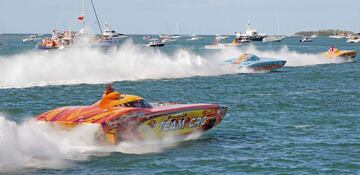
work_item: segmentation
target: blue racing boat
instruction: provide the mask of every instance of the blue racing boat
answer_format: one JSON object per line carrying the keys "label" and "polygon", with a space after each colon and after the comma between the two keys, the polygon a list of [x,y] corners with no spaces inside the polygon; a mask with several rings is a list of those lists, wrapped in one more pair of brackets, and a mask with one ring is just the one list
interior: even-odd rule
{"label": "blue racing boat", "polygon": [[286,61],[278,59],[271,58],[259,57],[255,55],[251,54],[242,54],[237,58],[233,58],[226,61],[226,63],[237,65],[240,67],[238,68],[245,68],[257,71],[270,71],[281,68],[285,65]]}

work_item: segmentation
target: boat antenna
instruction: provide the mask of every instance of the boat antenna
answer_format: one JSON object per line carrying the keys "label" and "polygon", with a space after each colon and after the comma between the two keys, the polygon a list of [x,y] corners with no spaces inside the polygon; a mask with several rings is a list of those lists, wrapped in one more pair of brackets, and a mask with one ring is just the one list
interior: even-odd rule
{"label": "boat antenna", "polygon": [[177,35],[179,35],[179,26],[178,22],[176,26],[177,28]]}
{"label": "boat antenna", "polygon": [[103,33],[102,30],[99,20],[97,13],[94,6],[93,0],[91,0],[92,7],[97,20],[98,25],[100,32],[101,35]]}
{"label": "boat antenna", "polygon": [[85,18],[84,20],[85,13],[85,9],[84,0],[82,0],[82,26],[84,29],[85,25]]}
{"label": "boat antenna", "polygon": [[277,35],[280,36],[280,18],[278,14],[277,19]]}

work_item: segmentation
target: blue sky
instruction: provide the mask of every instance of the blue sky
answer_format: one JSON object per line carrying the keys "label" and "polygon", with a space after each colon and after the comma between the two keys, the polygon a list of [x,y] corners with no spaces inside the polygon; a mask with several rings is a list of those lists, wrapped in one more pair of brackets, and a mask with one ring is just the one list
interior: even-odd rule
{"label": "blue sky", "polygon": [[[306,30],[329,29],[342,29],[360,32],[360,9],[360,0],[343,0],[339,1],[327,0],[93,0],[99,15],[100,21],[107,21],[113,28],[119,32],[127,34],[166,33],[176,33],[176,25],[179,24],[180,34],[233,34],[235,31],[244,32],[247,21],[251,21],[253,25],[260,33],[277,34],[277,18],[279,18],[279,29],[281,34],[290,34],[299,31]],[[69,27],[75,30],[79,29],[80,25],[76,18],[81,14],[81,0],[1,0],[0,5],[0,32],[5,33],[49,33],[54,29],[58,29],[63,30]],[[98,31],[95,23],[95,19],[90,4],[90,0],[86,0],[86,5],[87,23],[96,32]]]}

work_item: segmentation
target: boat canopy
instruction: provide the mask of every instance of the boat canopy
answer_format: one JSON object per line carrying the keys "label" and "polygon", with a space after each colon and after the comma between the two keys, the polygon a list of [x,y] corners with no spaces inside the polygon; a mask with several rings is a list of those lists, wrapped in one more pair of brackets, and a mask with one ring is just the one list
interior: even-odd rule
{"label": "boat canopy", "polygon": [[251,54],[247,54],[246,62],[247,61],[256,61],[260,60],[259,57],[258,57],[255,55]]}
{"label": "boat canopy", "polygon": [[102,108],[122,107],[126,107],[145,108],[151,108],[152,106],[146,101],[141,97],[134,95],[121,94],[118,92],[115,91],[108,94],[104,94],[102,98],[96,105],[100,105],[98,106]]}
{"label": "boat canopy", "polygon": [[234,64],[240,64],[241,62],[248,61],[256,61],[260,60],[259,57],[255,56],[257,55],[249,54],[241,54],[234,62]]}

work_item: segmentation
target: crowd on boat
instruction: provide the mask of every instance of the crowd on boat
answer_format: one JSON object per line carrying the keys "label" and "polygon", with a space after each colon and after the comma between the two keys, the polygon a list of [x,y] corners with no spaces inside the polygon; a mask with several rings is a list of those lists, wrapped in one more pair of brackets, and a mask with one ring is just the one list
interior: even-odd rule
{"label": "crowd on boat", "polygon": [[74,39],[80,34],[78,32],[65,30],[66,31],[62,32],[58,30],[53,30],[51,37],[52,38],[46,38],[42,39],[40,43],[36,46],[36,48],[41,49],[49,50],[50,49],[61,49],[74,43]]}
{"label": "crowd on boat", "polygon": [[105,25],[104,32],[100,35],[92,35],[88,33],[86,33],[84,28],[82,28],[79,32],[75,31],[65,30],[66,31],[54,30],[53,31],[50,38],[48,37],[41,39],[41,41],[37,44],[36,48],[39,49],[49,50],[52,49],[63,49],[72,45],[80,41],[82,37],[83,38],[86,37],[88,38],[90,42],[90,46],[109,47],[118,46],[120,40],[127,37],[123,34],[117,33],[115,30],[111,30],[108,24],[106,22]]}

